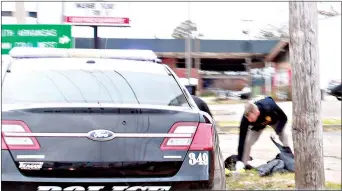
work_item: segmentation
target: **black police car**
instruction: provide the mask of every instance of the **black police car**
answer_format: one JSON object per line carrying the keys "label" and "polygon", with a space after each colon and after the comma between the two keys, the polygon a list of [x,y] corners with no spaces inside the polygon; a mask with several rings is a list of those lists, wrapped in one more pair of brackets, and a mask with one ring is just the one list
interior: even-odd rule
{"label": "black police car", "polygon": [[14,48],[10,54],[15,58],[6,73],[2,87],[2,177],[2,191],[73,190],[136,190],[205,189],[222,190],[226,189],[224,161],[219,145],[218,133],[212,118],[199,110],[191,96],[171,69],[166,65],[153,62],[145,55],[132,56],[138,52],[131,52],[108,50],[98,50],[22,48]]}

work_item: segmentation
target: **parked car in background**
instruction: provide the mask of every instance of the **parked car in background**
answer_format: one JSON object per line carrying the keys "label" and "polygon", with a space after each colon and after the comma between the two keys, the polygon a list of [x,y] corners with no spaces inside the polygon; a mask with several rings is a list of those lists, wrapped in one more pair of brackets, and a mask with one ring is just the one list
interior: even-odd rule
{"label": "parked car in background", "polygon": [[219,90],[217,91],[216,92],[216,98],[219,100],[223,100],[228,98],[227,93],[227,92],[223,90]]}
{"label": "parked car in background", "polygon": [[244,87],[241,91],[225,90],[217,90],[215,91],[216,97],[218,100],[231,99],[249,99],[251,95],[251,91],[250,87]]}
{"label": "parked car in background", "polygon": [[341,84],[341,80],[331,80],[328,85],[326,89],[326,91],[329,95],[330,94],[332,89],[333,89],[339,85]]}
{"label": "parked car in background", "polygon": [[342,83],[340,83],[340,84],[336,86],[330,90],[330,95],[334,96],[335,97],[340,101],[342,100]]}
{"label": "parked car in background", "polygon": [[242,89],[240,96],[241,99],[249,99],[251,96],[251,91],[250,87],[246,87]]}
{"label": "parked car in background", "polygon": [[235,97],[241,99],[249,99],[251,94],[251,90],[250,87],[245,87],[240,91],[232,91],[231,93],[232,97]]}

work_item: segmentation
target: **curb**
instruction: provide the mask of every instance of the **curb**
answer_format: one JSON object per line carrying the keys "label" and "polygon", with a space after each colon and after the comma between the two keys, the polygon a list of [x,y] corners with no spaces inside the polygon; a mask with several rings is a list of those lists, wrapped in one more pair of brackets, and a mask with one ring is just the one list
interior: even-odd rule
{"label": "curb", "polygon": [[[223,130],[228,128],[231,129],[237,129],[240,127],[238,126],[220,126],[216,129],[218,130],[218,134],[231,134],[229,133],[225,130]],[[338,129],[341,130],[342,128],[341,124],[339,125],[323,125],[323,128],[336,128],[338,131]]]}

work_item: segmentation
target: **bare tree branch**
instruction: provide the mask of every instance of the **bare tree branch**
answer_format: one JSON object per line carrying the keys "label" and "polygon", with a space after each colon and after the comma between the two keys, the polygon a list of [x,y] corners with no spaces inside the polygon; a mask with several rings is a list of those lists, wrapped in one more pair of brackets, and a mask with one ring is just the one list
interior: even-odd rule
{"label": "bare tree branch", "polygon": [[[289,28],[287,25],[283,25],[278,27],[271,25],[267,25],[268,29],[264,29],[260,30],[258,35],[255,37],[258,39],[266,39],[271,40],[288,39],[289,37]],[[329,10],[319,10],[317,11],[318,15],[324,16],[325,18],[329,18],[341,15],[341,13],[335,10],[333,6],[332,7],[331,5]]]}
{"label": "bare tree branch", "polygon": [[[183,39],[188,37],[188,35],[192,36],[194,32],[197,32],[197,27],[195,23],[189,20],[185,20],[187,21],[182,22],[176,27],[171,35],[173,38],[178,39]],[[190,34],[189,32],[190,30]]]}

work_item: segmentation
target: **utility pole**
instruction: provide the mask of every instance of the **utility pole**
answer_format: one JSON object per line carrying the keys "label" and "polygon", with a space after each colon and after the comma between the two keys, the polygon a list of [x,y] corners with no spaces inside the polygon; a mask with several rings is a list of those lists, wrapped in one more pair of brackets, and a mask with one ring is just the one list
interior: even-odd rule
{"label": "utility pole", "polygon": [[62,0],[61,3],[61,23],[62,25],[65,21],[64,15],[65,11],[65,0]]}
{"label": "utility pole", "polygon": [[14,14],[17,21],[17,24],[26,24],[26,20],[27,14],[25,7],[25,2],[21,1],[17,2],[15,2],[15,12]]}
{"label": "utility pole", "polygon": [[93,34],[94,38],[94,49],[100,49],[100,45],[99,40],[100,40],[98,36],[98,26],[92,26],[93,30],[94,30]]}
{"label": "utility pole", "polygon": [[266,62],[265,65],[266,67],[265,68],[267,72],[266,81],[265,79],[266,84],[265,82],[266,90],[266,94],[269,96],[271,96],[272,88],[272,75],[270,71],[271,67],[271,63],[270,62]]}
{"label": "utility pole", "polygon": [[251,71],[252,63],[252,59],[250,58],[245,58],[245,61],[244,66],[246,70],[247,74],[248,72],[247,82],[248,86],[251,90],[251,97],[254,97],[253,93],[252,89],[253,91],[252,85],[253,87],[253,82],[252,84],[253,79]]}
{"label": "utility pole", "polygon": [[[201,76],[200,76],[199,72],[201,68],[201,58],[198,56],[201,54],[197,54],[197,55],[194,60],[195,63],[194,64],[196,69],[198,73],[197,85],[195,95],[199,96],[202,90],[201,91],[202,87],[202,83],[199,82],[202,82]],[[195,43],[194,52],[199,53],[200,53],[200,38],[201,34],[199,34],[199,35],[195,37]]]}
{"label": "utility pole", "polygon": [[290,42],[290,60],[293,72],[292,83],[293,90],[292,93],[292,103],[293,114],[292,131],[295,160],[295,178],[296,190],[321,190],[325,189],[325,180],[323,148],[323,132],[321,120],[321,99],[318,48],[318,39],[317,35],[318,27],[317,2],[312,2],[294,1],[289,3],[289,20]]}
{"label": "utility pole", "polygon": [[[253,97],[253,87],[252,89],[253,82],[252,84],[253,79],[251,71],[252,63],[252,59],[250,57],[246,57],[245,60],[244,66],[248,75],[247,80],[248,80],[247,84],[248,86],[251,90],[251,97]],[[249,42],[247,43],[250,43],[251,39],[250,34],[251,28],[249,23],[252,23],[253,21],[254,20],[245,19],[241,20],[245,23],[246,23],[246,26],[244,30],[242,30],[242,33],[246,35],[247,35]],[[245,50],[248,51],[250,50]]]}
{"label": "utility pole", "polygon": [[[192,65],[191,48],[191,41],[192,37],[191,30],[191,25],[187,25],[187,30],[186,46],[186,62],[187,72],[187,76],[189,84],[190,86],[191,84],[191,71]],[[190,2],[188,2],[188,19],[190,22]]]}

